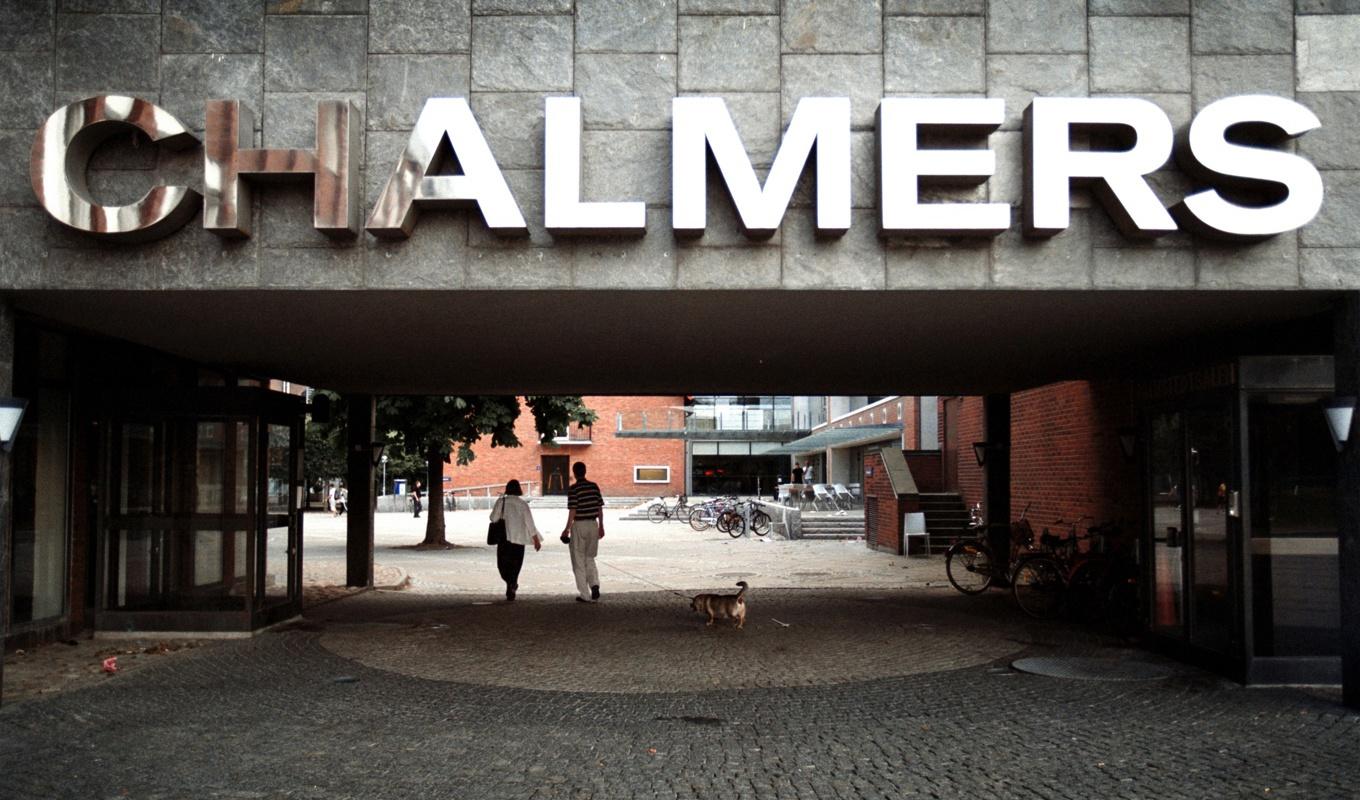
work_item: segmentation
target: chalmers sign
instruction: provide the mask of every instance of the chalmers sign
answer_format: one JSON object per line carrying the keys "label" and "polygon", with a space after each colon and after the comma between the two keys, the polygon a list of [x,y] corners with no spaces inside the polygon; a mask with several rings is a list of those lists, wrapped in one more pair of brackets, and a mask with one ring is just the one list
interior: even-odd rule
{"label": "chalmers sign", "polygon": [[[157,185],[131,205],[109,206],[94,202],[85,181],[92,152],[111,135],[134,127],[163,147],[196,147],[200,140],[175,117],[148,100],[105,94],[73,103],[54,112],[36,134],[30,165],[33,189],[44,208],[61,223],[97,237],[133,241],[161,238],[179,229],[202,208],[204,229],[225,237],[249,237],[251,185],[265,180],[310,179],[314,188],[314,228],[332,237],[355,237],[362,227],[375,237],[408,238],[423,208],[476,207],[490,230],[509,236],[526,234],[527,224],[465,97],[429,98],[365,223],[355,173],[361,126],[356,106],[343,100],[318,102],[314,149],[253,148],[251,109],[232,99],[206,103],[202,193],[183,185]],[[1291,100],[1264,94],[1222,98],[1204,107],[1178,137],[1165,111],[1139,98],[1035,98],[1024,112],[1024,233],[1035,238],[1056,235],[1069,226],[1070,186],[1087,185],[1127,237],[1155,237],[1183,228],[1218,239],[1256,240],[1300,228],[1318,214],[1324,186],[1312,163],[1278,145],[1321,125],[1311,110]],[[820,235],[843,235],[851,225],[851,102],[842,96],[801,99],[762,185],[723,100],[710,96],[672,99],[672,225],[677,236],[701,236],[705,230],[709,155],[749,237],[770,237],[779,226],[804,169],[815,163],[815,221]],[[1005,120],[1004,100],[982,98],[882,98],[877,111],[878,214],[881,236],[995,236],[1011,225],[1008,203],[921,202],[922,184],[978,185],[996,173],[996,157],[984,142]],[[545,98],[544,227],[554,235],[641,236],[645,227],[645,203],[636,200],[584,201],[581,196],[581,100],[575,97]],[[1173,157],[1199,187],[1167,210],[1146,180]],[[442,174],[439,151],[447,146],[456,156],[459,174]],[[942,133],[972,148],[927,147]],[[1073,132],[1091,133],[1092,148],[1073,147]]]}

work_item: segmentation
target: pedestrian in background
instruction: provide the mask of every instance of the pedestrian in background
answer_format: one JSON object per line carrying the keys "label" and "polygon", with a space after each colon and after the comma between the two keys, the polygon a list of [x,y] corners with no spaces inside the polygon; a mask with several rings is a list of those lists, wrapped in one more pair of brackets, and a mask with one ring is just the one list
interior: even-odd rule
{"label": "pedestrian in background", "polygon": [[587,469],[585,463],[579,461],[572,464],[572,471],[576,481],[567,489],[568,505],[568,519],[560,539],[570,546],[571,563],[578,591],[577,602],[594,602],[600,598],[600,590],[596,558],[599,542],[605,535],[602,515],[604,502],[598,485],[586,479]]}
{"label": "pedestrian in background", "polygon": [[422,508],[422,485],[420,481],[416,481],[412,493],[412,499],[415,518],[419,518]]}
{"label": "pedestrian in background", "polygon": [[345,483],[341,483],[338,488],[336,499],[336,512],[337,516],[342,515],[347,511],[348,493]]}
{"label": "pedestrian in background", "polygon": [[333,517],[339,515],[339,487],[338,483],[332,483],[329,488],[327,496],[327,506]]}
{"label": "pedestrian in background", "polygon": [[515,601],[519,576],[523,563],[526,546],[531,544],[536,551],[541,550],[542,538],[535,524],[528,504],[522,497],[522,487],[516,479],[507,482],[503,496],[493,505],[490,522],[505,520],[505,540],[497,544],[497,565],[499,573],[506,585],[506,601]]}

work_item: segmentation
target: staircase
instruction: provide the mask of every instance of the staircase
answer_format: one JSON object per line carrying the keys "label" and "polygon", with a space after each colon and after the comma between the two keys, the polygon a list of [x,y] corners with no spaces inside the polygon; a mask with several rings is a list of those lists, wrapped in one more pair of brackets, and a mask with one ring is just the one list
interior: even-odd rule
{"label": "staircase", "polygon": [[833,512],[806,510],[801,515],[801,538],[813,540],[829,540],[862,538],[865,532],[864,509],[852,509],[843,515]]}
{"label": "staircase", "polygon": [[930,532],[931,554],[942,554],[959,538],[966,535],[970,515],[959,493],[921,493],[920,497],[921,509],[926,514],[926,528]]}

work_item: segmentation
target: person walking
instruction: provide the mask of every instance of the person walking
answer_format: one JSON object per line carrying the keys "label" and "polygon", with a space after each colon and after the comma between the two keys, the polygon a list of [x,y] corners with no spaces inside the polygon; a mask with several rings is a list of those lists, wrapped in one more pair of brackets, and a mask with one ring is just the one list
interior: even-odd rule
{"label": "person walking", "polygon": [[793,484],[802,484],[803,482],[804,470],[799,462],[795,462],[791,471]]}
{"label": "person walking", "polygon": [[348,496],[348,491],[343,481],[338,488],[336,507],[337,516],[345,514],[347,510]]}
{"label": "person walking", "polygon": [[422,485],[420,481],[416,481],[412,493],[412,499],[415,518],[419,518],[422,508]]}
{"label": "person walking", "polygon": [[518,587],[518,579],[523,563],[526,545],[532,544],[536,551],[541,549],[542,537],[535,525],[529,505],[522,497],[522,487],[516,479],[507,482],[503,496],[493,505],[490,522],[505,520],[506,539],[497,545],[497,566],[501,577],[506,584],[506,601],[514,601]]}
{"label": "person walking", "polygon": [[568,504],[568,519],[560,539],[569,545],[571,563],[578,593],[576,600],[583,603],[597,601],[600,596],[599,578],[596,563],[599,542],[605,535],[602,513],[604,502],[598,485],[586,479],[587,469],[584,463],[579,461],[572,464],[572,473],[576,479],[567,490]]}
{"label": "person walking", "polygon": [[327,501],[330,512],[333,517],[339,516],[339,488],[338,483],[332,483],[329,488]]}

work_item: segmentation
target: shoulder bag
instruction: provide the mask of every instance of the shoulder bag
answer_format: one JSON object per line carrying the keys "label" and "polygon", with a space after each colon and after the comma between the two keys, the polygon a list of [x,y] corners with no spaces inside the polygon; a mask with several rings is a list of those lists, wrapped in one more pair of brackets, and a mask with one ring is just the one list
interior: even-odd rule
{"label": "shoulder bag", "polygon": [[490,546],[497,546],[507,541],[506,524],[504,517],[504,495],[498,501],[501,505],[501,510],[502,518],[489,523],[487,537],[487,544]]}

